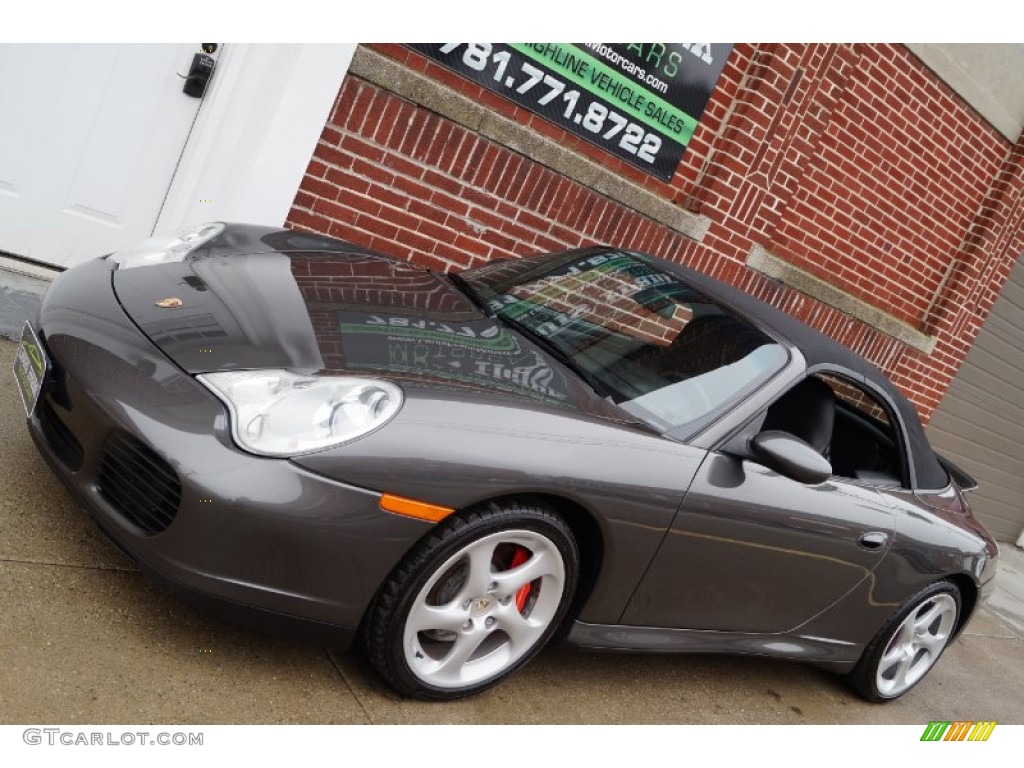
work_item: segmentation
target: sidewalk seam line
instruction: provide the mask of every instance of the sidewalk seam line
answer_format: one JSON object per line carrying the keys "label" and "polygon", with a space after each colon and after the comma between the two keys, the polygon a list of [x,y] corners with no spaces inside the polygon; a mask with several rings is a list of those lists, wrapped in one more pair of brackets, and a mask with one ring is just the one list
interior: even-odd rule
{"label": "sidewalk seam line", "polygon": [[14,558],[0,557],[0,563],[15,563],[22,564],[43,565],[68,568],[121,572],[130,573],[141,573],[137,568],[118,566],[101,566],[82,564],[56,562],[39,559]]}
{"label": "sidewalk seam line", "polygon": [[323,649],[331,664],[339,675],[349,692],[353,697],[356,702],[363,713],[368,724],[373,725],[375,724],[373,719],[370,715],[359,696],[353,688],[344,672],[338,664],[329,649],[325,648]]}

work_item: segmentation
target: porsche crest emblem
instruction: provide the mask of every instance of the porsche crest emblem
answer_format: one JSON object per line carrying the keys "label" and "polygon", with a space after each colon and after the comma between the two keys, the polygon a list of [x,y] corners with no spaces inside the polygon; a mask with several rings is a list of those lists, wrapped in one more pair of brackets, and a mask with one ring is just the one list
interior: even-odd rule
{"label": "porsche crest emblem", "polygon": [[488,598],[480,598],[475,601],[473,607],[473,611],[478,614],[486,611],[492,604],[492,600]]}

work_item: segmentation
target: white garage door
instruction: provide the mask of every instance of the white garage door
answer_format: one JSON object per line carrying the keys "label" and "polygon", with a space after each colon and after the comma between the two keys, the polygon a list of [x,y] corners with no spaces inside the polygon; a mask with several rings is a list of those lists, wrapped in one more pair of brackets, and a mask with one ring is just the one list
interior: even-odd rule
{"label": "white garage door", "polygon": [[184,79],[199,44],[178,45],[1,45],[0,55],[0,251],[66,267],[150,236],[202,100],[183,94]]}
{"label": "white garage door", "polygon": [[980,488],[970,496],[971,507],[993,535],[1004,541],[1015,541],[1024,526],[1024,261],[1019,261],[957,375],[928,426],[929,437],[935,448],[961,466],[979,481]]}

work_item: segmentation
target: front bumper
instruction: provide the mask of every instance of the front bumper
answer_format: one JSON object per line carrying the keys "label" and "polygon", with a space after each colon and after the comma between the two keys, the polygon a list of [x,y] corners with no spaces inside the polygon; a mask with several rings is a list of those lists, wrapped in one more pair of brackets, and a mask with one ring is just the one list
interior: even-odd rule
{"label": "front bumper", "polygon": [[[113,541],[145,570],[176,590],[214,602],[217,614],[245,619],[270,629],[290,628],[342,647],[349,644],[375,591],[411,546],[432,526],[428,523],[383,512],[378,505],[379,493],[333,481],[286,460],[255,457],[233,446],[225,408],[203,387],[163,356],[124,314],[112,289],[110,263],[99,259],[66,272],[54,282],[41,307],[37,328],[53,366],[28,427],[40,450],[83,507]],[[165,527],[140,525],[140,517],[125,512],[141,497],[124,489],[145,488],[152,473],[175,476],[181,489],[170,506],[170,521]],[[119,474],[132,474],[111,485],[111,445],[127,438],[148,448],[141,462],[116,467]]]}

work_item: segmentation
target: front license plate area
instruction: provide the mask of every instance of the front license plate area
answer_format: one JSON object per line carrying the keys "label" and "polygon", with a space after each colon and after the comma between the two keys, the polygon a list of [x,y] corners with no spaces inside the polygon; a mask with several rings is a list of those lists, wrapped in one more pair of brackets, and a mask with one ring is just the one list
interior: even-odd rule
{"label": "front license plate area", "polygon": [[46,354],[32,325],[26,321],[15,359],[13,370],[18,386],[18,390],[22,400],[27,416],[31,416],[36,407],[44,381],[50,367]]}

